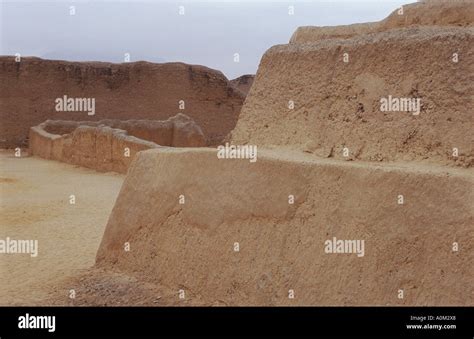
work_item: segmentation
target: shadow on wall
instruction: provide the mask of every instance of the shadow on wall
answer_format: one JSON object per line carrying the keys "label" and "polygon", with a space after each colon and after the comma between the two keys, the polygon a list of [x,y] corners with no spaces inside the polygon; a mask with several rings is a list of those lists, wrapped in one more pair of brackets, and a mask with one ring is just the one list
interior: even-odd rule
{"label": "shadow on wall", "polygon": [[129,166],[137,152],[148,149],[166,146],[171,147],[202,147],[206,145],[205,137],[200,127],[189,117],[181,113],[164,121],[142,120],[130,120],[124,121],[116,120],[86,121],[78,122],[74,121],[48,120],[30,129],[29,144],[31,154],[44,158],[82,166],[100,171],[112,171],[122,173],[126,173]]}

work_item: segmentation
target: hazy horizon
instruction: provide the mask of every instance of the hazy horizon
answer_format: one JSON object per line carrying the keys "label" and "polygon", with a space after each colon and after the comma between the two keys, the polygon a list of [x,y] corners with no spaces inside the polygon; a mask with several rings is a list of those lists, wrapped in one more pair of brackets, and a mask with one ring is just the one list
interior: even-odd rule
{"label": "hazy horizon", "polygon": [[[124,62],[126,53],[130,54],[130,61],[169,62],[181,62],[201,65],[220,70],[230,79],[246,74],[255,74],[262,55],[269,48],[274,45],[287,43],[298,26],[331,26],[381,20],[402,4],[410,3],[404,0],[366,1],[263,1],[166,1],[162,2],[146,1],[9,1],[1,0],[0,5],[0,55],[13,55],[18,52],[23,56],[34,56],[46,59],[76,61]],[[289,6],[294,6],[294,15],[288,15]],[[239,62],[234,61],[234,53],[239,53]],[[178,12],[184,8],[184,16]],[[73,16],[70,6],[74,6]]]}

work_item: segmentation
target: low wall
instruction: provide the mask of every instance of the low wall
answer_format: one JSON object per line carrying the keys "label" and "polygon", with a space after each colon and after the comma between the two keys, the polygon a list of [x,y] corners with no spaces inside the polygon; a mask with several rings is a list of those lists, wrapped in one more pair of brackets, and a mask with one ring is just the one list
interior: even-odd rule
{"label": "low wall", "polygon": [[189,117],[180,114],[165,121],[131,120],[127,121],[111,120],[103,120],[98,122],[88,121],[79,122],[71,121],[47,121],[30,129],[29,141],[30,153],[46,159],[55,160],[103,171],[113,171],[125,174],[136,153],[143,150],[164,146],[177,147],[199,147],[205,145],[205,138],[200,128]]}
{"label": "low wall", "polygon": [[126,131],[112,128],[104,126],[100,127],[80,126],[71,133],[63,136],[51,134],[36,126],[30,129],[30,152],[34,155],[47,159],[55,160],[94,169],[100,171],[113,171],[121,173],[126,173],[128,167],[136,153],[143,150],[158,147],[160,146],[152,142],[145,141],[132,136],[127,135]]}

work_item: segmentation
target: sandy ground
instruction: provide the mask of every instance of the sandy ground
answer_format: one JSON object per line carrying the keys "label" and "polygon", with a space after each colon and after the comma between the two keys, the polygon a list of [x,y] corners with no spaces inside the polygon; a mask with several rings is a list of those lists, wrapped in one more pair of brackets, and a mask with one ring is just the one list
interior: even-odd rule
{"label": "sandy ground", "polygon": [[[2,279],[0,286],[0,305],[29,305],[36,304],[47,296],[50,287],[92,266],[107,221],[125,176],[112,173],[100,173],[66,164],[33,157],[15,158],[12,152],[0,151],[0,238],[38,240],[38,256],[34,258],[27,254],[0,254],[0,275]],[[76,196],[76,204],[70,204],[69,198],[72,193]]]}

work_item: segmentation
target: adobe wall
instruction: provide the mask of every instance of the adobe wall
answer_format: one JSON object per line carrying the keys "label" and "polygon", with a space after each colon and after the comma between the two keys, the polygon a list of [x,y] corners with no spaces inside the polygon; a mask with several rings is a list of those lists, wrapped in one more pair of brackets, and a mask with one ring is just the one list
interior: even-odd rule
{"label": "adobe wall", "polygon": [[474,10],[474,3],[470,0],[433,0],[429,1],[422,1],[415,3],[405,5],[400,8],[396,9],[386,18],[379,22],[364,23],[336,26],[308,26],[298,27],[290,39],[290,43],[294,43],[298,44],[318,41],[323,39],[340,38],[345,39],[359,35],[386,31],[391,29],[424,26],[443,26],[464,27],[473,26]]}
{"label": "adobe wall", "polygon": [[205,145],[205,138],[200,128],[189,117],[180,114],[165,121],[130,120],[126,121],[110,120],[104,120],[97,122],[86,121],[82,122],[68,121],[47,121],[30,129],[29,141],[30,153],[48,159],[60,161],[102,171],[113,171],[121,173],[125,173],[137,152],[144,150],[163,146],[178,147],[201,147]]}
{"label": "adobe wall", "polygon": [[[187,298],[205,305],[397,305],[468,306],[474,303],[473,275],[474,245],[474,179],[472,139],[472,81],[474,32],[461,21],[459,27],[432,25],[401,27],[358,35],[276,46],[265,53],[231,139],[233,145],[258,145],[258,159],[254,164],[245,159],[218,159],[216,149],[159,148],[140,152],[132,163],[107,225],[96,259],[97,268],[112,272],[118,271],[142,282],[165,286],[172,291],[184,290]],[[380,111],[380,98],[388,96],[422,98],[420,114]],[[326,241],[334,239],[364,241],[364,254],[326,252]],[[460,154],[454,158],[451,152],[455,146]],[[453,53],[459,53],[459,62],[453,62]],[[130,251],[124,251],[124,242],[130,243]],[[348,53],[349,61],[343,62],[343,53]],[[433,23],[444,22],[442,18],[433,18]],[[290,289],[294,292],[295,299],[288,298]],[[350,151],[346,158],[342,152],[345,147]],[[289,101],[294,101],[294,108],[288,108]]]}
{"label": "adobe wall", "polygon": [[246,95],[247,95],[253,83],[255,76],[255,75],[250,74],[246,74],[232,80],[230,80],[230,83]]}
{"label": "adobe wall", "polygon": [[[65,136],[53,135],[49,134],[39,127],[35,126],[30,129],[30,150],[31,154],[47,159],[60,161],[93,169],[100,171],[112,171],[120,173],[126,173],[128,167],[137,152],[150,148],[159,147],[159,145],[139,139],[127,135],[125,131],[103,126],[103,127],[80,126],[71,133]],[[130,155],[126,156],[126,149],[129,149]]]}
{"label": "adobe wall", "polygon": [[[127,120],[132,119],[164,120],[180,112],[192,117],[202,129],[206,137],[207,144],[217,144],[234,128],[245,97],[243,93],[235,89],[221,72],[202,66],[173,63],[158,64],[146,62],[137,62],[117,64],[96,62],[74,62],[46,60],[22,56],[21,62],[15,62],[15,56],[0,56],[0,143],[0,147],[26,147],[30,127],[35,126],[46,120],[88,120],[97,121],[107,119]],[[89,117],[86,112],[57,112],[55,100],[65,95],[69,98],[95,98],[95,115]],[[184,107],[180,105],[180,100],[184,100]]]}
{"label": "adobe wall", "polygon": [[[259,150],[258,161],[218,159],[214,149],[192,149],[160,148],[139,153],[131,166],[108,222],[97,256],[98,267],[113,271],[117,270],[146,282],[156,283],[176,291],[184,289],[188,298],[201,300],[202,304],[253,305],[472,305],[474,301],[473,275],[474,241],[473,174],[466,169],[377,165],[314,158],[309,155]],[[363,257],[353,253],[325,253],[325,240],[340,239],[360,239],[365,241]],[[288,299],[288,289],[294,289],[295,299]],[[459,243],[460,252],[452,251],[454,241]],[[130,253],[123,250],[124,242],[130,242]],[[399,194],[404,195],[404,204],[397,203]],[[398,298],[399,289],[404,290],[404,300]],[[289,204],[289,195],[294,195],[294,204]],[[184,205],[179,202],[180,194],[185,197]],[[234,251],[235,242],[239,242],[239,252]]]}
{"label": "adobe wall", "polygon": [[[324,157],[332,157],[345,160],[384,161],[422,161],[446,165],[470,167],[474,164],[472,96],[474,89],[470,70],[474,69],[474,27],[419,26],[360,35],[345,39],[337,38],[275,46],[269,49],[262,58],[254,83],[247,97],[236,127],[232,132],[231,141],[235,144],[253,144],[263,147],[281,147]],[[404,111],[381,111],[381,98],[420,99],[420,110],[418,115]],[[458,54],[458,62],[453,61],[454,52]]]}

